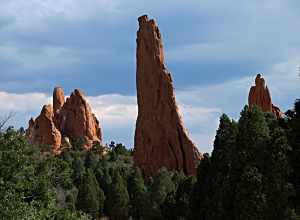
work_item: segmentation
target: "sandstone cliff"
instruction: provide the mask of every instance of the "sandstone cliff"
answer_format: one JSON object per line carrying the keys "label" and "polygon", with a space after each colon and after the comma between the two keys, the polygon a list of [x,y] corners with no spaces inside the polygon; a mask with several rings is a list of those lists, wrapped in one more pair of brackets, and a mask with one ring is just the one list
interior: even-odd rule
{"label": "sandstone cliff", "polygon": [[154,20],[148,20],[148,16],[144,15],[139,18],[139,29],[137,33],[137,55],[136,53],[137,65],[136,79],[137,87],[138,113],[135,134],[135,142],[134,161],[141,169],[146,176],[154,176],[161,167],[165,167],[170,170],[177,170],[189,175],[195,175],[197,163],[201,156],[193,142],[189,138],[185,129],[177,107],[171,75],[166,68],[164,62],[164,55],[162,39],[160,32],[157,25]]}

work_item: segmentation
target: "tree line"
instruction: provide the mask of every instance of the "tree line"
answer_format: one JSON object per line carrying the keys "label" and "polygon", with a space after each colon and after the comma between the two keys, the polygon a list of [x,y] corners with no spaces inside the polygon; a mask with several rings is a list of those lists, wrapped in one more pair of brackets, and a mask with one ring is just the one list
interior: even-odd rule
{"label": "tree line", "polygon": [[132,158],[133,151],[128,149],[123,145],[112,142],[109,147],[111,149],[107,155],[102,155],[102,146],[98,145],[88,152],[81,149],[83,143],[80,139],[73,143],[73,148],[58,156],[54,156],[41,149],[27,144],[23,129],[17,130],[10,128],[0,133],[0,219],[53,219],[57,220],[70,219],[99,219],[124,220],[128,219],[139,220],[272,220],[294,220],[299,219],[300,213],[300,100],[296,100],[293,108],[286,112],[286,117],[278,120],[270,113],[263,113],[256,107],[249,109],[247,105],[242,111],[238,121],[231,120],[226,114],[221,116],[211,155],[205,153],[203,160],[199,163],[196,177],[186,176],[180,172],[173,172],[162,168],[156,176],[144,179],[139,169],[134,166]]}

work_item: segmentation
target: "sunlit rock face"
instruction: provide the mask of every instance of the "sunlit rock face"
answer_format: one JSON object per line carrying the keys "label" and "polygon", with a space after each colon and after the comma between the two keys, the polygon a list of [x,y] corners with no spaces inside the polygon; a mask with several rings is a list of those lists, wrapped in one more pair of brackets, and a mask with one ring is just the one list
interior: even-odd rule
{"label": "sunlit rock face", "polygon": [[60,153],[61,139],[61,135],[60,131],[56,128],[53,120],[54,118],[53,109],[52,105],[45,105],[42,110],[39,116],[34,120],[35,119],[30,119],[29,123],[29,127],[27,130],[27,137],[29,141],[29,143],[36,145],[51,145],[53,153],[58,154]]}
{"label": "sunlit rock face", "polygon": [[136,165],[140,167],[145,176],[152,176],[156,174],[160,168],[165,167],[170,170],[182,171],[186,174],[191,175],[196,175],[196,170],[197,162],[202,156],[198,151],[196,147],[189,137],[185,128],[176,103],[172,79],[170,72],[166,68],[164,61],[164,54],[162,37],[158,27],[154,20],[148,20],[148,16],[144,15],[139,18],[139,29],[137,33],[137,49],[136,53],[137,65],[136,77],[137,89],[138,111],[138,116],[136,124],[135,138],[134,161]]}
{"label": "sunlit rock face", "polygon": [[64,90],[59,87],[55,87],[53,94],[53,105],[48,105],[44,106],[42,112],[35,120],[31,119],[29,122],[29,126],[26,133],[28,139],[31,144],[38,145],[51,145],[53,153],[60,154],[65,146],[71,147],[69,140],[76,140],[81,138],[85,141],[83,147],[88,150],[95,144],[102,142],[102,134],[99,122],[93,113],[82,92],[76,89],[72,93],[69,98],[65,101]]}
{"label": "sunlit rock face", "polygon": [[252,86],[249,93],[248,100],[248,105],[251,107],[255,106],[259,107],[262,111],[267,112],[271,112],[278,118],[283,117],[283,114],[280,109],[276,106],[272,104],[272,101],[270,92],[268,88],[264,79],[261,74],[257,74],[255,81],[255,86]]}

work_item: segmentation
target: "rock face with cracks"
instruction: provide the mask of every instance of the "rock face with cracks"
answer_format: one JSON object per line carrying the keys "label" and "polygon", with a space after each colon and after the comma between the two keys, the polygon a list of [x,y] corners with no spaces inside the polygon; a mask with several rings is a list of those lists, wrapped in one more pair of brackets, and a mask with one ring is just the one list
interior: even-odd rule
{"label": "rock face with cracks", "polygon": [[164,63],[164,55],[162,39],[158,26],[154,20],[148,20],[148,16],[144,15],[139,18],[139,29],[137,33],[137,55],[136,53],[137,65],[136,80],[137,86],[138,116],[136,124],[135,137],[134,162],[141,169],[145,176],[152,176],[156,174],[160,168],[165,167],[170,170],[182,171],[187,175],[196,175],[197,160],[201,159],[201,155],[194,144],[190,139],[185,128],[175,100],[173,84],[170,72],[168,72]]}
{"label": "rock face with cracks", "polygon": [[65,102],[64,90],[59,87],[55,87],[53,94],[53,105],[45,105],[40,115],[35,119],[30,119],[28,128],[26,134],[27,138],[31,144],[38,145],[51,145],[54,154],[60,154],[65,146],[71,147],[69,140],[75,140],[81,138],[84,140],[84,148],[88,150],[96,143],[101,143],[102,137],[101,129],[97,119],[93,113],[82,92],[76,89],[72,93],[70,97]]}
{"label": "rock face with cracks", "polygon": [[252,86],[249,93],[248,100],[248,105],[251,107],[255,106],[259,107],[262,111],[267,112],[271,112],[278,118],[283,117],[283,113],[281,111],[278,107],[272,104],[271,94],[270,93],[268,87],[267,87],[264,79],[261,74],[257,74],[255,81],[255,86]]}

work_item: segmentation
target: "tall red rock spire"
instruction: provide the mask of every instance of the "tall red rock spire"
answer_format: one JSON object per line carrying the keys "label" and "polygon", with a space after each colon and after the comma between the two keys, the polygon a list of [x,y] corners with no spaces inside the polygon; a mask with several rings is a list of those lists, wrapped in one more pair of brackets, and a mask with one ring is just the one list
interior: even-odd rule
{"label": "tall red rock spire", "polygon": [[263,111],[266,112],[271,112],[278,118],[282,117],[284,115],[283,114],[278,107],[273,105],[272,102],[271,96],[268,88],[266,85],[265,81],[261,74],[257,74],[256,78],[255,79],[255,86],[252,86],[249,93],[248,100],[248,104],[250,107],[257,106]]}
{"label": "tall red rock spire", "polygon": [[168,169],[182,171],[189,175],[195,175],[196,171],[197,161],[201,156],[193,142],[189,138],[183,123],[177,107],[171,75],[166,68],[164,62],[164,55],[162,38],[158,26],[154,20],[148,20],[148,16],[144,15],[139,18],[139,29],[137,33],[137,49],[136,53],[137,65],[136,80],[137,86],[138,116],[136,124],[134,160],[135,164],[140,167],[143,172],[146,176],[151,176],[156,174],[160,168],[165,167]]}

